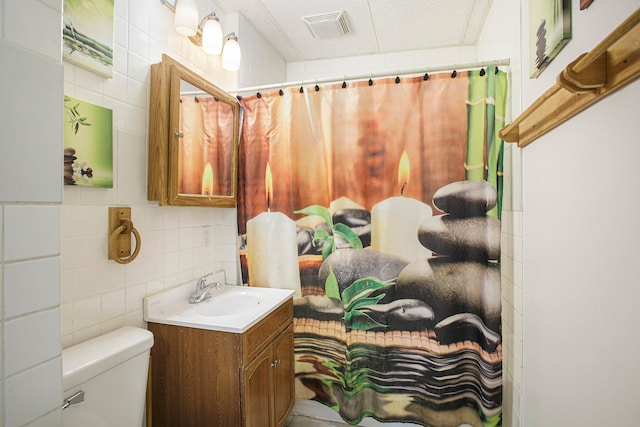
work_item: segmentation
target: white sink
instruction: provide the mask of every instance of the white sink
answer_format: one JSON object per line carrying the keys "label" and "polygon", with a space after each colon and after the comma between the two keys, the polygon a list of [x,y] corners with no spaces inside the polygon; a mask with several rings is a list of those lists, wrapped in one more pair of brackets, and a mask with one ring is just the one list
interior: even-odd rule
{"label": "white sink", "polygon": [[195,282],[179,286],[144,298],[144,320],[150,322],[204,329],[241,333],[247,330],[269,313],[293,296],[293,290],[256,287],[224,285],[220,288],[211,290],[211,297],[199,303],[191,304],[187,301],[195,289]]}

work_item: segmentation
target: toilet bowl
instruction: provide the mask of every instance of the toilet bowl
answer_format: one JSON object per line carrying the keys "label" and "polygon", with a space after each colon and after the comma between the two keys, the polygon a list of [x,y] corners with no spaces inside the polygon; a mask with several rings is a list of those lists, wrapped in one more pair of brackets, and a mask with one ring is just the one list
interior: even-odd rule
{"label": "toilet bowl", "polygon": [[148,370],[150,349],[153,344],[153,336],[150,331],[136,327],[126,326],[114,331],[67,348],[62,351],[63,378],[63,395],[62,426],[67,427],[141,427],[143,423]]}

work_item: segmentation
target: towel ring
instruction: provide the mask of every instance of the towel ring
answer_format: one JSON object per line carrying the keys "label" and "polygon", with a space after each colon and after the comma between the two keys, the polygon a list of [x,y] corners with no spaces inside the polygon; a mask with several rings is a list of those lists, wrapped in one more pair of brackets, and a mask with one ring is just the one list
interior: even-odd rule
{"label": "towel ring", "polygon": [[[120,225],[112,231],[109,237],[109,258],[120,264],[127,264],[134,260],[138,256],[141,245],[141,238],[139,233],[129,218],[120,218]],[[117,239],[120,234],[129,235],[133,233],[136,243],[134,251],[129,257],[125,258],[121,257],[118,253]]]}

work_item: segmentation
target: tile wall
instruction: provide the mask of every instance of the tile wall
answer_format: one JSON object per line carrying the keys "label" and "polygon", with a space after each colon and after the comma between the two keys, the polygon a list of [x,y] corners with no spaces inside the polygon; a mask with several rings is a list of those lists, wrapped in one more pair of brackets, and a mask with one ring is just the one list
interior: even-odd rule
{"label": "tile wall", "polygon": [[[144,326],[142,308],[143,297],[166,288],[193,281],[201,275],[224,268],[227,282],[235,284],[238,280],[236,209],[195,208],[191,207],[159,207],[146,199],[147,155],[149,110],[150,64],[160,62],[163,52],[181,62],[216,85],[229,91],[235,88],[244,72],[246,84],[256,84],[252,79],[257,77],[254,71],[256,58],[260,58],[262,75],[280,82],[284,79],[284,62],[250,25],[237,14],[225,14],[218,9],[213,9],[221,19],[224,32],[237,31],[242,48],[243,61],[241,74],[222,71],[219,57],[210,57],[173,29],[173,12],[156,0],[115,0],[114,74],[112,79],[107,79],[64,61],[64,88],[65,94],[113,109],[114,187],[110,189],[64,187],[64,200],[60,211],[61,257],[61,328],[63,348],[125,325]],[[139,257],[129,264],[121,265],[107,259],[107,226],[109,206],[128,206],[132,208],[132,219],[141,236],[142,243]],[[201,7],[200,16],[212,12]]]}
{"label": "tile wall", "polygon": [[61,1],[1,0],[0,5],[1,13],[0,62],[0,138],[0,270],[0,413],[0,425],[9,426],[54,426],[60,424],[61,384],[60,302],[59,291],[60,285],[59,204],[62,198],[62,172],[59,166],[62,158],[62,92],[63,68],[60,57],[61,45]]}
{"label": "tile wall", "polygon": [[[146,168],[150,64],[158,62],[165,52],[224,89],[231,89],[237,86],[238,74],[222,72],[219,58],[211,59],[172,29],[173,13],[157,0],[115,0],[114,47],[114,76],[109,80],[61,60],[62,0],[0,0],[0,97],[11,102],[0,102],[0,266],[0,426],[60,426],[62,348],[127,324],[142,326],[142,296],[195,279],[200,274],[224,268],[229,282],[236,282],[236,209],[161,208],[146,200]],[[62,185],[62,103],[63,93],[113,109],[114,130],[114,189],[76,188]],[[107,219],[109,206],[132,206],[133,220],[143,239],[139,258],[126,266],[107,260]],[[284,80],[284,61],[245,23],[239,32],[239,16],[226,16],[216,9],[225,30],[238,32],[244,54],[249,58],[259,55],[252,50],[260,49],[262,65],[270,79]],[[246,84],[256,84],[248,75]]]}

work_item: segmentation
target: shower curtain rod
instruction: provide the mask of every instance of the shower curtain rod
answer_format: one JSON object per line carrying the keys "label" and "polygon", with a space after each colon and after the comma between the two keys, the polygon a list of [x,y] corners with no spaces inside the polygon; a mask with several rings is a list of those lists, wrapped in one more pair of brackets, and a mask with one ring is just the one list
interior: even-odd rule
{"label": "shower curtain rod", "polygon": [[492,66],[509,66],[510,61],[507,57],[502,59],[470,63],[418,68],[405,70],[395,73],[386,72],[365,74],[352,76],[335,77],[294,81],[283,83],[271,84],[240,88],[229,92],[237,94],[260,91],[271,89],[282,89],[290,87],[301,86],[312,84],[329,83],[337,83],[345,81],[352,81],[373,78],[380,78],[411,75],[416,74],[416,75],[431,72],[454,70],[464,70]]}

